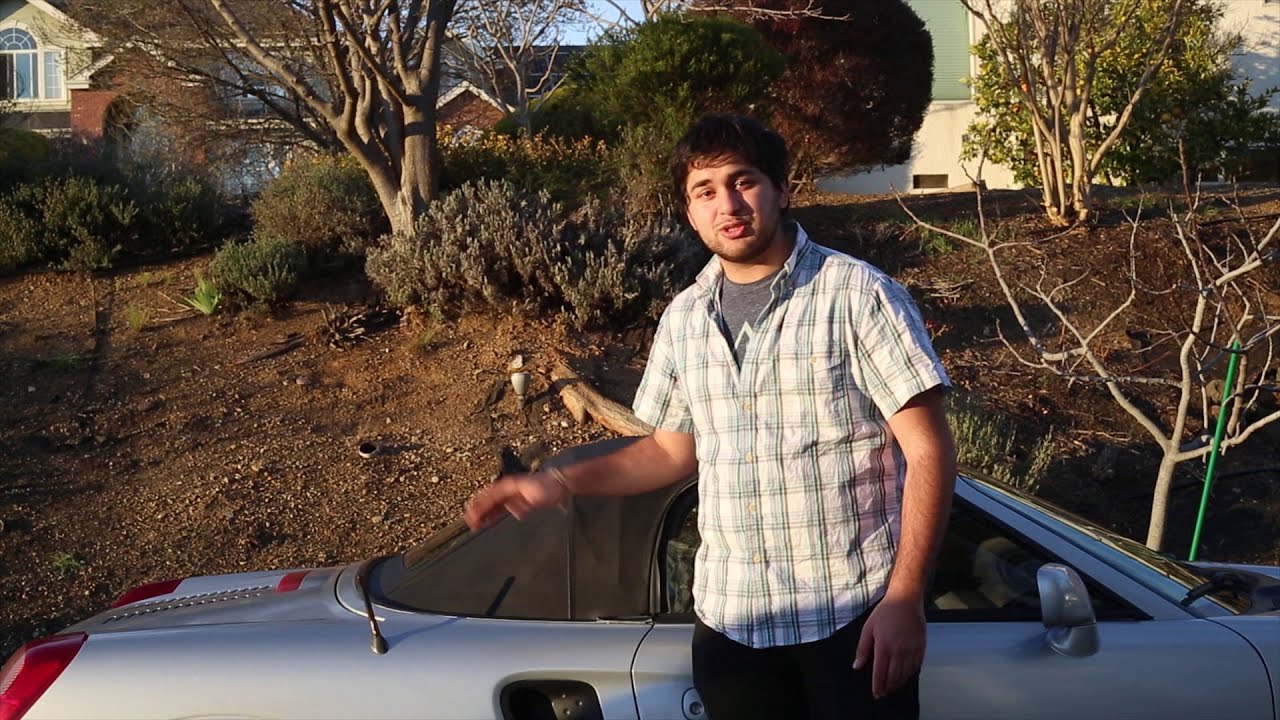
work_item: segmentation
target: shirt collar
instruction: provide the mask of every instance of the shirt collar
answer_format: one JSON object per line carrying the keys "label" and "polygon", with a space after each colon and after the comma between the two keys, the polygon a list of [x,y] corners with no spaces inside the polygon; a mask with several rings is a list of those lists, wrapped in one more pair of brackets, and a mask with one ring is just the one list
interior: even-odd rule
{"label": "shirt collar", "polygon": [[[798,222],[788,221],[790,225],[794,226],[796,237],[792,252],[775,279],[773,285],[785,289],[791,286],[796,275],[796,271],[807,252],[811,244],[805,231]],[[723,269],[719,257],[713,256],[696,278],[695,284],[712,298],[718,298],[720,286],[723,281]]]}

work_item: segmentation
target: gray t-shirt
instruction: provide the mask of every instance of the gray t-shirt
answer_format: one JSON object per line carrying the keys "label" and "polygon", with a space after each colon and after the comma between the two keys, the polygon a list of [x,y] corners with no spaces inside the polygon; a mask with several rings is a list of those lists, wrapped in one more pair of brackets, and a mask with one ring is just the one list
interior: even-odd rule
{"label": "gray t-shirt", "polygon": [[724,278],[721,289],[721,312],[727,337],[733,350],[736,361],[740,366],[750,344],[752,335],[759,319],[772,300],[772,285],[781,269],[780,269],[757,281],[745,284],[738,284]]}

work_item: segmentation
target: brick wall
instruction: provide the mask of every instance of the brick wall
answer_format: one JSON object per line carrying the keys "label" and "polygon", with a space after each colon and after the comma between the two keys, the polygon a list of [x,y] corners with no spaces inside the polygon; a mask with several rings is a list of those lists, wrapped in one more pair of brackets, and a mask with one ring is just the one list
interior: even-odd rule
{"label": "brick wall", "polygon": [[95,90],[72,90],[71,97],[70,129],[73,137],[85,141],[101,141],[105,133],[105,121],[109,107],[119,94],[113,91]]}
{"label": "brick wall", "polygon": [[488,102],[471,92],[463,92],[439,109],[437,119],[440,124],[451,126],[458,129],[469,126],[481,130],[486,130],[493,127],[504,115],[501,111]]}

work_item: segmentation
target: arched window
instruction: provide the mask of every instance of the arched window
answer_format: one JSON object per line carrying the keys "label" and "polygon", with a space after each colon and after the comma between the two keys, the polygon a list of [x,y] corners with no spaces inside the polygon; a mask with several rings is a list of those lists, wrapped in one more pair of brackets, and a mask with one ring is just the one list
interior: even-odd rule
{"label": "arched window", "polygon": [[28,32],[18,27],[0,29],[0,98],[15,100],[57,100],[63,97],[63,71],[60,51],[47,49],[42,52],[38,49],[36,39]]}

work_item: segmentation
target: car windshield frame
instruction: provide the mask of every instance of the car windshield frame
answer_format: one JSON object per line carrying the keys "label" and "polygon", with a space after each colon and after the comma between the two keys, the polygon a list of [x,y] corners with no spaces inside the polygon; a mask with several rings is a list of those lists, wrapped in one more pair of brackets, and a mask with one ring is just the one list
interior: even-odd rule
{"label": "car windshield frame", "polygon": [[1188,592],[1210,579],[1205,570],[1170,557],[1098,525],[1052,503],[982,474],[966,471],[962,474],[983,494],[1049,531],[1080,547],[1102,562],[1131,578],[1153,592],[1199,617],[1214,616],[1224,613],[1238,615],[1248,613],[1251,604],[1249,600],[1229,593],[1212,592],[1186,605],[1181,604]]}

